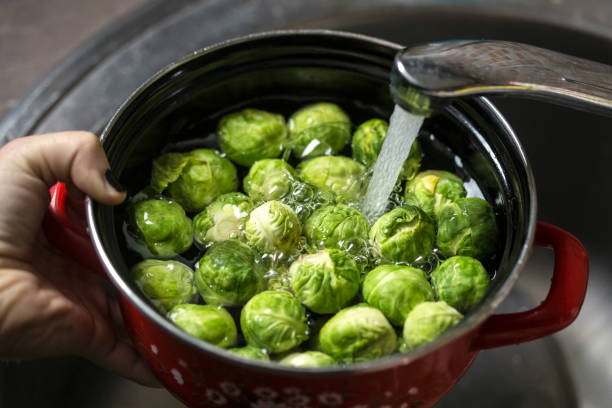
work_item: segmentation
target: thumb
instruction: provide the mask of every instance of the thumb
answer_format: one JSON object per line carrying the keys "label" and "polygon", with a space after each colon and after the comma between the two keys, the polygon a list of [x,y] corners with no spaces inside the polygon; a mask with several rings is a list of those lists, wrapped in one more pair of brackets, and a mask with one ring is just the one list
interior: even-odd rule
{"label": "thumb", "polygon": [[9,160],[13,161],[23,172],[28,173],[43,182],[47,188],[59,181],[66,182],[96,200],[106,204],[117,204],[124,200],[126,193],[118,191],[106,180],[105,173],[110,167],[98,137],[89,132],[71,131],[67,132],[53,133],[20,138],[6,145],[2,150],[7,150]]}

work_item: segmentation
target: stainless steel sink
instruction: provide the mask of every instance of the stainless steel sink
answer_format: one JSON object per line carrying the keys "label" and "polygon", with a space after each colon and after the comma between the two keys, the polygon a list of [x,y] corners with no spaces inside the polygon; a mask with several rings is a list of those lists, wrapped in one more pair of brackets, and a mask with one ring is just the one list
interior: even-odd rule
{"label": "stainless steel sink", "polygon": [[[227,0],[223,1],[182,1],[180,9],[160,11],[164,1],[152,2],[117,26],[85,44],[60,66],[0,124],[0,143],[28,133],[77,128],[99,131],[115,109],[137,86],[158,69],[196,49],[221,40],[252,32],[283,28],[330,28],[365,33],[408,45],[450,38],[490,38],[524,42],[611,64],[612,34],[606,28],[569,12],[550,11],[549,1],[488,3],[464,0],[459,7],[437,2],[387,0],[378,2],[317,0],[280,2]],[[494,99],[497,105],[512,125],[524,145],[534,170],[538,192],[539,219],[554,223],[574,233],[586,246],[591,262],[591,277],[585,304],[577,322],[560,334],[531,343],[482,352],[461,382],[439,403],[439,407],[470,406],[526,407],[606,407],[612,399],[612,351],[612,328],[607,314],[612,308],[612,257],[609,251],[612,220],[608,207],[612,199],[612,184],[606,180],[612,172],[612,119],[524,100]],[[43,405],[50,407],[176,407],[183,406],[164,390],[151,390],[126,381],[78,359],[63,358],[4,365],[0,368],[0,407],[31,407]],[[552,254],[547,249],[536,249],[514,290],[502,306],[502,310],[518,311],[535,305],[545,297],[552,270]],[[607,3],[588,2],[597,7]]]}

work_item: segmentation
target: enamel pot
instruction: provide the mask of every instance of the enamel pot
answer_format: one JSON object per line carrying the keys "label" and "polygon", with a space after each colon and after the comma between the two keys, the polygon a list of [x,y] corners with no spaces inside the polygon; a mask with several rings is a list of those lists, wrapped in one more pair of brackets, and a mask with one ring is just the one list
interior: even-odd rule
{"label": "enamel pot", "polygon": [[[190,407],[429,407],[439,400],[464,374],[480,350],[526,342],[560,331],[576,318],[585,295],[589,266],[584,248],[576,238],[556,226],[536,221],[536,195],[533,177],[523,149],[507,122],[486,98],[457,101],[425,121],[420,138],[428,167],[443,168],[460,174],[473,188],[470,193],[483,196],[494,205],[501,237],[497,259],[488,268],[495,272],[490,289],[484,299],[457,325],[435,341],[405,354],[396,354],[379,360],[332,368],[298,369],[263,362],[249,361],[191,337],[170,323],[145,299],[130,278],[129,269],[138,259],[127,249],[122,230],[122,205],[115,208],[87,201],[88,234],[66,217],[63,185],[52,188],[52,203],[44,224],[50,241],[80,262],[105,274],[116,288],[121,301],[124,320],[136,348],[165,387]],[[114,173],[132,194],[147,183],[152,159],[168,149],[184,150],[215,145],[215,125],[222,114],[249,106],[283,113],[286,117],[299,107],[314,101],[333,101],[344,107],[356,125],[372,117],[389,117],[393,106],[388,89],[390,68],[400,45],[361,35],[318,30],[261,33],[229,41],[202,50],[164,69],[139,88],[118,110],[102,134],[102,142]],[[552,247],[556,255],[552,283],[544,301],[536,309],[510,314],[493,313],[514,285],[533,245]],[[183,260],[193,262],[202,254],[189,252]]]}

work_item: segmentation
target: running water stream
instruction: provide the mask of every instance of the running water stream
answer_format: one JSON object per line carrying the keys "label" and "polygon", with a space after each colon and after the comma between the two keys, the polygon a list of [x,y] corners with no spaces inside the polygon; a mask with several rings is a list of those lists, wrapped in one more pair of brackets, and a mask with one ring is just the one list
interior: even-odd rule
{"label": "running water stream", "polygon": [[396,104],[389,122],[389,127],[380,152],[374,167],[372,176],[365,195],[361,204],[361,210],[371,224],[376,221],[386,210],[391,194],[402,169],[403,165],[409,154],[412,145],[418,134],[425,117],[411,114]]}

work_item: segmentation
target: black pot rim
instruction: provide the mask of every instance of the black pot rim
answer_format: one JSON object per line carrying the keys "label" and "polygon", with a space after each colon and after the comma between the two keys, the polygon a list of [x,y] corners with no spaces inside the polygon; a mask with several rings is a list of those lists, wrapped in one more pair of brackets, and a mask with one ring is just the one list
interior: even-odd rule
{"label": "black pot rim", "polygon": [[[291,374],[289,375],[317,376],[328,375],[332,376],[381,371],[408,364],[458,339],[476,329],[499,305],[506,297],[515,283],[528,258],[534,240],[536,224],[536,194],[534,177],[525,153],[516,135],[506,120],[492,103],[483,96],[474,100],[480,109],[494,120],[497,127],[504,128],[520,161],[520,165],[526,172],[528,182],[529,202],[528,225],[526,231],[526,238],[522,245],[518,259],[511,272],[492,298],[482,304],[462,320],[460,324],[449,330],[432,342],[407,353],[388,356],[376,360],[339,366],[316,368],[298,368],[254,360],[247,360],[226,350],[207,343],[187,334],[162,316],[141,298],[127,283],[115,268],[105,251],[95,219],[94,210],[97,203],[87,198],[87,221],[92,241],[97,254],[112,283],[126,299],[146,317],[174,338],[215,359],[225,360],[237,366],[274,375]],[[257,33],[221,42],[194,52],[180,61],[171,64],[158,72],[138,88],[131,95],[117,110],[102,133],[101,140],[103,144],[118,119],[140,94],[160,78],[180,66],[203,55],[234,45],[255,40],[278,37],[313,36],[344,38],[366,42],[399,51],[403,47],[398,44],[377,38],[355,33],[331,30],[315,29],[300,29],[296,30],[280,30]]]}

